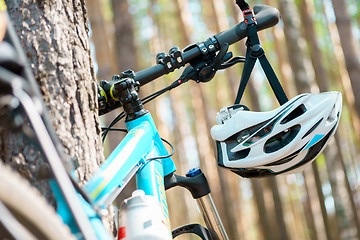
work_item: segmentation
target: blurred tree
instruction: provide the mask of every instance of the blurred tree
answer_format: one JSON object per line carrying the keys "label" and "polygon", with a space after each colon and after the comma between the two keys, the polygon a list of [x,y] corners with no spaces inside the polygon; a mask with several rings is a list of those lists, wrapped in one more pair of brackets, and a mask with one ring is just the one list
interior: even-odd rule
{"label": "blurred tree", "polygon": [[98,66],[97,76],[96,77],[100,80],[110,80],[112,75],[115,74],[116,64],[116,60],[114,60],[114,51],[111,51],[111,45],[113,36],[109,33],[108,28],[109,30],[108,24],[104,18],[103,7],[101,1],[97,0],[86,0],[86,5],[88,10],[88,14],[91,28],[91,40],[93,41],[95,48],[95,56],[96,62]]}
{"label": "blurred tree", "polygon": [[[223,217],[224,225],[227,226],[230,222],[226,215],[224,197],[219,186],[220,178],[216,163],[213,141],[208,131],[212,125],[211,121],[208,117],[209,107],[206,97],[205,86],[190,81],[190,95],[193,111],[196,121],[194,122],[195,126],[195,135],[197,138],[197,149],[199,149],[201,166],[203,167],[210,185],[212,188],[212,192],[214,200],[218,208],[219,213]],[[192,28],[188,24],[184,14],[176,13],[181,18],[178,18],[180,29]],[[187,30],[182,33],[181,45],[186,45],[191,43],[190,36],[186,34],[190,32]],[[182,1],[176,1],[179,10],[186,11],[186,8],[181,8],[183,5]]]}
{"label": "blurred tree", "polygon": [[360,95],[358,94],[360,91],[360,70],[359,49],[356,47],[352,29],[351,19],[349,13],[347,9],[347,5],[346,1],[342,0],[332,0],[333,6],[334,11],[336,19],[336,23],[338,30],[341,44],[345,59],[346,66],[351,82],[355,98],[355,104],[357,113],[360,117]]}
{"label": "blurred tree", "polygon": [[[113,39],[113,35],[109,33],[106,20],[104,18],[103,11],[103,7],[101,1],[97,0],[86,0],[86,4],[88,11],[89,18],[91,29],[91,39],[94,44],[95,59],[94,59],[97,64],[97,70],[96,77],[98,81],[103,80],[111,81],[112,75],[117,74],[116,67],[116,60],[114,56],[116,52],[112,51],[110,47]],[[116,134],[109,133],[107,137],[104,142],[104,147],[105,155],[110,152],[116,147],[120,140],[125,134],[121,132],[117,132]],[[101,118],[102,122],[106,125],[110,124],[112,120],[116,117],[118,111],[112,111]]]}
{"label": "blurred tree", "polygon": [[[350,204],[354,217],[355,225],[357,229],[358,236],[360,239],[359,223],[358,216],[352,192],[349,187],[349,179],[341,152],[340,142],[341,142],[338,132],[335,133],[336,149],[336,153],[331,156],[329,148],[325,149],[326,160],[329,179],[332,187],[332,190],[335,201],[337,225],[339,226],[340,230],[345,230],[346,221],[345,217],[341,214],[344,210],[342,204],[342,199],[339,193],[339,189],[337,177],[337,173],[340,169],[344,177],[344,181],[349,195]],[[315,78],[321,92],[329,91],[328,77],[322,60],[322,55],[318,43],[318,38],[316,35],[312,19],[314,17],[309,12],[308,1],[300,1],[299,6],[300,15],[303,25],[304,35],[308,43],[309,51],[315,73]]]}
{"label": "blurred tree", "polygon": [[[238,205],[241,205],[239,182],[240,177],[230,172],[227,169],[219,168],[219,177],[222,195],[224,196],[224,202],[227,207],[224,208],[226,220],[225,221],[230,240],[231,239],[240,239],[244,238],[238,230],[237,225],[233,222],[239,222],[240,225],[243,220],[235,215],[241,215],[241,208],[234,208]],[[214,99],[216,111],[220,111],[223,107],[233,103],[235,99],[235,92],[239,79],[237,72],[234,68],[228,68],[223,75],[218,74],[213,80],[212,86],[213,86],[212,92],[207,91],[207,96],[217,96]],[[204,17],[210,31],[214,33],[218,33],[229,28],[226,16],[225,5],[223,1],[216,0],[212,0],[206,4],[204,3]],[[238,7],[232,2],[234,8]],[[233,214],[236,210],[238,214]],[[231,204],[235,202],[238,204]],[[212,119],[208,120],[212,122]]]}
{"label": "blurred tree", "polygon": [[[284,35],[282,27],[277,26],[273,28],[274,42],[274,50],[276,51],[277,59],[277,65],[279,69],[280,78],[283,79],[282,84],[287,95],[289,97],[296,95],[296,89],[293,89],[291,76],[292,72],[286,70],[289,68],[288,58],[286,55],[287,49],[283,47],[284,43]],[[307,184],[303,184],[305,188],[304,199],[302,202],[303,206],[303,210],[306,220],[306,224],[308,227],[306,233],[310,239],[315,240],[317,239],[316,227],[314,221],[315,223],[313,212],[311,205],[311,200],[308,193]],[[291,201],[292,206],[298,203],[294,202],[296,201]],[[297,214],[294,212],[293,210],[293,214]]]}
{"label": "blurred tree", "polygon": [[[308,75],[305,68],[304,60],[304,56],[302,52],[301,46],[299,43],[300,36],[299,31],[299,24],[297,14],[295,11],[293,3],[287,0],[279,0],[279,8],[283,18],[284,25],[284,29],[288,51],[288,55],[289,59],[294,75],[295,82],[297,89],[298,93],[310,92],[310,83],[308,79]],[[312,165],[315,180],[315,184],[323,217],[323,221],[325,229],[327,239],[332,239],[337,236],[338,229],[336,225],[332,228],[330,228],[328,215],[326,209],[325,204],[325,200],[324,195],[322,191],[322,185],[319,171],[318,166],[316,160]]]}
{"label": "blurred tree", "polygon": [[[188,140],[193,138],[189,122],[187,116],[187,111],[186,102],[184,101],[182,89],[177,89],[172,91],[167,95],[162,95],[146,107],[153,107],[150,110],[157,122],[163,124],[157,124],[160,135],[170,141],[174,146],[176,150],[173,159],[177,168],[176,174],[182,175],[189,170],[188,161],[189,154],[187,152]],[[194,221],[195,204],[190,194],[186,189],[180,188],[175,188],[166,192],[172,229],[176,228]],[[150,48],[155,53],[164,52],[166,39],[163,38],[164,35],[171,35],[168,28],[164,27],[164,23],[178,21],[170,17],[176,17],[176,14],[164,17],[155,10],[161,7],[161,3],[155,0],[151,0],[150,6],[147,10],[147,14],[152,18],[153,24],[152,28],[154,32],[149,42]],[[168,84],[164,81],[158,81],[147,84],[147,89],[150,94]],[[163,117],[171,115],[172,122],[161,121],[165,118]],[[183,236],[184,239],[193,239],[194,236],[188,234],[188,236]],[[166,106],[165,102],[169,102],[170,106]],[[192,156],[192,158],[197,158],[197,156]],[[173,124],[176,124],[175,128]]]}
{"label": "blurred tree", "polygon": [[117,62],[117,67],[118,71],[123,71],[128,69],[137,70],[137,64],[136,51],[134,37],[133,21],[132,17],[129,12],[129,6],[127,0],[112,0],[113,16],[113,22],[115,30],[115,55]]}

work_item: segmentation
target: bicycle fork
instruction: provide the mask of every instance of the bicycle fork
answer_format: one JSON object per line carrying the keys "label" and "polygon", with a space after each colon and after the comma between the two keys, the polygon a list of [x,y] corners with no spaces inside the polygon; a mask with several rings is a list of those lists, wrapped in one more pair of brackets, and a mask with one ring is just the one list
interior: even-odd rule
{"label": "bicycle fork", "polygon": [[210,193],[198,199],[196,199],[196,200],[201,212],[206,225],[210,232],[211,236],[215,235],[211,233],[215,233],[219,240],[228,240],[228,237],[217,210]]}
{"label": "bicycle fork", "polygon": [[210,193],[211,192],[206,178],[205,176],[199,168],[195,169],[191,169],[186,175],[186,177],[180,176],[173,173],[165,177],[165,189],[169,189],[173,187],[178,186],[184,187],[191,192],[193,198],[197,200],[197,203],[201,212],[207,228],[205,228],[199,224],[191,224],[180,227],[172,231],[173,238],[186,233],[192,233],[197,235],[204,240],[229,240],[225,230]]}

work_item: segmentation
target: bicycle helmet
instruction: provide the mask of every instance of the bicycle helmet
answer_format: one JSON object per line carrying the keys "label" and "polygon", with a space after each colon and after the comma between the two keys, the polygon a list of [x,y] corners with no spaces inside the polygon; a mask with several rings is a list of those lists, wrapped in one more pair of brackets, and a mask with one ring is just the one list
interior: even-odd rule
{"label": "bicycle helmet", "polygon": [[260,177],[268,175],[274,175],[286,173],[294,173],[299,172],[312,162],[321,152],[324,148],[329,139],[334,133],[337,127],[341,113],[342,101],[341,93],[337,92],[326,92],[318,94],[302,94],[295,97],[276,109],[268,112],[258,112],[248,111],[241,105],[235,105],[223,108],[217,115],[217,125],[213,126],[211,130],[212,138],[217,142],[218,160],[218,164],[223,167],[228,168],[243,177]]}

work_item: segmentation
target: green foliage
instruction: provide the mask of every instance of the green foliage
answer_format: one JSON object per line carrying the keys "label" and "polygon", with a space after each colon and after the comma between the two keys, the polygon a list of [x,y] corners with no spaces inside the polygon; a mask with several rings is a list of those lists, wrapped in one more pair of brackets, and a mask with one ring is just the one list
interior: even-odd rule
{"label": "green foliage", "polygon": [[103,11],[103,15],[104,19],[108,22],[111,22],[113,18],[113,13],[114,15],[112,7],[111,0],[101,0],[102,7]]}

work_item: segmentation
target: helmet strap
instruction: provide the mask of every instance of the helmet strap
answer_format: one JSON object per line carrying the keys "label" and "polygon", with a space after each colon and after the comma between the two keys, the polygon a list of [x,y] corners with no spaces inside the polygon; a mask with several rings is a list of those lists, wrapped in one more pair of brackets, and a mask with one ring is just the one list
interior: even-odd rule
{"label": "helmet strap", "polygon": [[259,59],[260,64],[263,69],[273,91],[278,101],[281,105],[287,102],[288,99],[274,71],[265,55],[265,51],[260,44],[260,41],[257,32],[257,23],[252,10],[243,0],[241,1],[237,0],[236,2],[239,6],[243,12],[244,20],[246,24],[248,36],[246,44],[247,46],[246,56],[239,87],[235,102],[235,104],[239,104],[243,95],[244,91],[249,79],[257,59]]}

